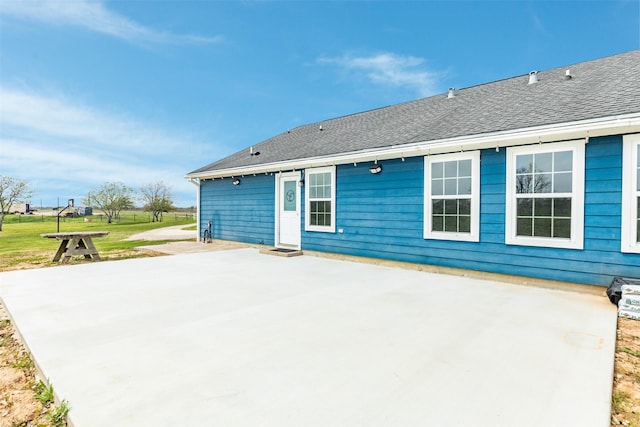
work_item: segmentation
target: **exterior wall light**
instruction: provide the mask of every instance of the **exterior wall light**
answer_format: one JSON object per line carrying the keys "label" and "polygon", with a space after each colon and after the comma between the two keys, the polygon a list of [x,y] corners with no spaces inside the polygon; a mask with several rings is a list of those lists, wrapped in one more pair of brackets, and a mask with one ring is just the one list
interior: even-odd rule
{"label": "exterior wall light", "polygon": [[377,174],[381,172],[382,171],[382,167],[380,164],[374,163],[376,164],[372,164],[369,168],[369,172],[372,174]]}
{"label": "exterior wall light", "polygon": [[233,185],[235,186],[239,185],[241,181],[240,180],[239,178],[234,178],[232,182]]}

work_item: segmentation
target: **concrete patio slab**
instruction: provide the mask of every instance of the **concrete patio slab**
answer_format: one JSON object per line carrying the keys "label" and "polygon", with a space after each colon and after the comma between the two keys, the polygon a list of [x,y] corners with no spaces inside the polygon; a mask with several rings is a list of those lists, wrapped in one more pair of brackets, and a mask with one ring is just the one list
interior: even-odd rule
{"label": "concrete patio slab", "polygon": [[616,320],[616,308],[600,296],[487,281],[307,256],[286,258],[263,255],[251,248],[0,273],[0,294],[44,375],[50,379],[59,397],[70,400],[70,420],[76,427],[210,425],[233,426],[559,426],[608,427]]}

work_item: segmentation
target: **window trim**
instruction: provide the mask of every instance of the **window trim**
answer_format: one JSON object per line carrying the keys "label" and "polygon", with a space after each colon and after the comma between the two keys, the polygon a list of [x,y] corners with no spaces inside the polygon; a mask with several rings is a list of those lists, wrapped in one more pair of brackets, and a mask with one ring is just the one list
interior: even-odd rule
{"label": "window trim", "polygon": [[[424,159],[424,222],[423,239],[429,239],[479,242],[480,206],[480,151],[474,151],[426,156]],[[471,216],[470,233],[451,232],[441,231],[432,231],[432,199],[435,197],[431,195],[431,164],[449,161],[457,161],[461,160],[471,160],[471,194],[470,198],[471,202]]]}
{"label": "window trim", "polygon": [[[311,168],[305,170],[305,231],[325,232],[330,233],[335,233],[336,225],[336,166],[329,166],[327,167]],[[331,197],[327,200],[331,201],[331,226],[325,226],[311,225],[310,205],[311,201],[309,197],[309,176],[313,174],[325,173],[329,172],[331,179]]]}
{"label": "window trim", "polygon": [[628,253],[640,253],[640,242],[636,242],[637,230],[637,216],[638,203],[637,199],[640,188],[637,188],[637,162],[638,150],[640,150],[640,134],[623,135],[622,202],[621,235],[621,252]]}
{"label": "window trim", "polygon": [[[511,147],[507,147],[506,164],[506,184],[505,193],[506,201],[505,224],[505,244],[512,245],[533,246],[572,249],[584,249],[584,209],[585,169],[585,139],[560,142]],[[572,150],[572,190],[570,194],[571,200],[571,239],[552,237],[540,237],[516,236],[517,210],[515,183],[516,172],[515,168],[517,155],[528,154],[536,154]],[[553,193],[548,193],[553,197]]]}

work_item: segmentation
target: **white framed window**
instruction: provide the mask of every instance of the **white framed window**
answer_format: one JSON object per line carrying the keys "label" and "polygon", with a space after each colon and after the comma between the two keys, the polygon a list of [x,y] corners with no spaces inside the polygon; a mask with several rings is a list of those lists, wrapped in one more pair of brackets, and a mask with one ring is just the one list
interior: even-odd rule
{"label": "white framed window", "polygon": [[309,169],[305,170],[305,231],[335,232],[335,182],[336,170],[335,166]]}
{"label": "white framed window", "polygon": [[507,148],[505,240],[506,244],[537,246],[574,249],[582,249],[584,232],[584,174],[585,140],[577,140],[564,142]]}
{"label": "white framed window", "polygon": [[424,238],[430,239],[469,241],[479,242],[480,188],[480,151],[473,151],[440,155],[429,156],[425,157]]}
{"label": "white framed window", "polygon": [[621,251],[628,253],[640,253],[640,134],[623,135],[623,169],[622,192],[622,211],[621,244]]}

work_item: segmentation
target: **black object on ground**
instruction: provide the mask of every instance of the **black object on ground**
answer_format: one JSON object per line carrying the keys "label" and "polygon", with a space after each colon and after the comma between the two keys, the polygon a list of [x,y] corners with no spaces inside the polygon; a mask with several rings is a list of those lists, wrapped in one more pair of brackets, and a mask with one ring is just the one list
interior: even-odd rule
{"label": "black object on ground", "polygon": [[621,289],[622,285],[640,285],[640,279],[632,278],[614,277],[611,283],[608,287],[606,293],[609,299],[613,304],[617,305],[622,296],[622,291]]}

